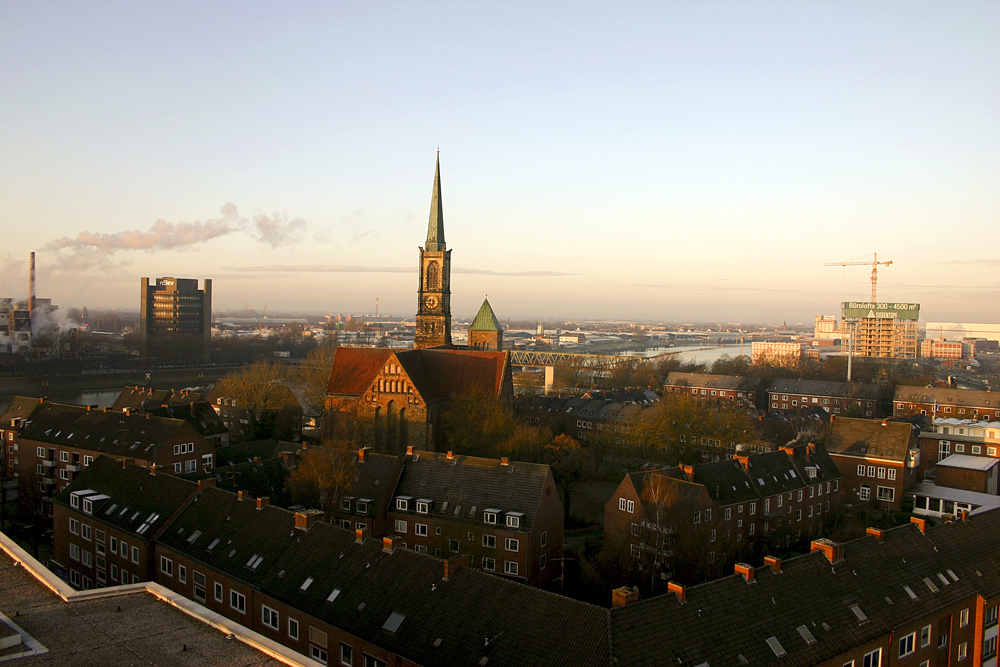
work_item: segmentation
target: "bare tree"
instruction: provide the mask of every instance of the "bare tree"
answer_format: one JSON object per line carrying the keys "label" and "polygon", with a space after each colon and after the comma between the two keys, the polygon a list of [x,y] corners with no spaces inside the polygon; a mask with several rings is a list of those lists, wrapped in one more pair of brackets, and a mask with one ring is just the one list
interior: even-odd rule
{"label": "bare tree", "polygon": [[289,490],[294,501],[301,504],[305,504],[328,512],[338,507],[340,498],[350,490],[354,481],[353,459],[343,451],[326,448],[312,448],[300,460],[296,468],[291,472],[288,482]]}

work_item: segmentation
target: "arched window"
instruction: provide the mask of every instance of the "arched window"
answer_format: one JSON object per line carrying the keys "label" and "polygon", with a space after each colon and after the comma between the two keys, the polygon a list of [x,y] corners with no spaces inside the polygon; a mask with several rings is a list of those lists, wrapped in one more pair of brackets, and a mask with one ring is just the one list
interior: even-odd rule
{"label": "arched window", "polygon": [[437,289],[439,281],[439,272],[437,262],[431,262],[427,265],[426,276],[426,289]]}

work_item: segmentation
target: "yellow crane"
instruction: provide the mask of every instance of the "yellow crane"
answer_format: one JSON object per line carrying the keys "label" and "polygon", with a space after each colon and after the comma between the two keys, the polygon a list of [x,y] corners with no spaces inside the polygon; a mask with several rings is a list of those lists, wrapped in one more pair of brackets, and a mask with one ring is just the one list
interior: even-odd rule
{"label": "yellow crane", "polygon": [[877,266],[882,265],[887,266],[893,264],[892,260],[878,261],[877,253],[872,253],[872,260],[856,261],[861,258],[855,258],[851,260],[840,262],[826,263],[826,266],[846,266],[863,265],[872,267],[871,281],[872,285],[871,300],[873,304],[877,302],[876,295],[877,273]]}

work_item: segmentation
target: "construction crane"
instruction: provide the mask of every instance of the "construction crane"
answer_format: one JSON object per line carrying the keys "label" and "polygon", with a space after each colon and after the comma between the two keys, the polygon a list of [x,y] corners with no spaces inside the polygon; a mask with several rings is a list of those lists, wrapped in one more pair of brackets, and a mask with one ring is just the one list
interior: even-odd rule
{"label": "construction crane", "polygon": [[882,265],[887,266],[893,263],[891,260],[883,261],[878,261],[877,253],[872,253],[872,257],[871,261],[855,261],[861,258],[840,262],[826,263],[826,266],[839,266],[870,265],[872,268],[871,281],[872,285],[871,300],[873,304],[877,302],[876,296],[877,274],[877,266]]}

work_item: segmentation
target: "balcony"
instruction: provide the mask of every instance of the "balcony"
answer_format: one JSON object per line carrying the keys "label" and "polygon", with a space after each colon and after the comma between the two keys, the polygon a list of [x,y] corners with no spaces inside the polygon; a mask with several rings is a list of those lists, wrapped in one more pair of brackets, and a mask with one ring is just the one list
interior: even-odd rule
{"label": "balcony", "polygon": [[52,486],[56,485],[58,481],[57,478],[53,477],[44,477],[43,480],[44,484],[48,486]]}
{"label": "balcony", "polygon": [[42,461],[42,465],[48,468],[53,468],[58,466],[58,461],[51,459],[46,459]]}
{"label": "balcony", "polygon": [[66,464],[65,469],[70,472],[74,473],[78,473],[82,471],[82,464],[77,463],[75,464]]}

